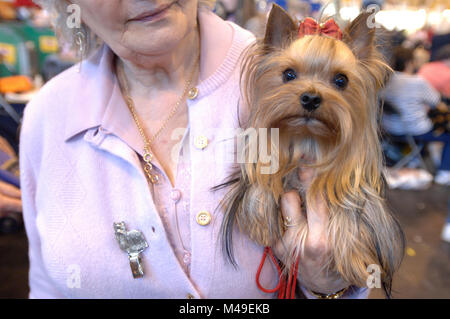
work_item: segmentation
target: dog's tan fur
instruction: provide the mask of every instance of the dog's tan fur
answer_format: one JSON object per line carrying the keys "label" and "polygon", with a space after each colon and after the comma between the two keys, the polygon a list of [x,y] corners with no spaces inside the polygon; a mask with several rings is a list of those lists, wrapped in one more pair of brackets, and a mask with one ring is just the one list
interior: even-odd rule
{"label": "dog's tan fur", "polygon": [[[368,277],[367,268],[370,264],[380,265],[383,272],[382,278],[387,294],[390,294],[392,277],[402,261],[404,246],[404,236],[398,222],[388,209],[382,194],[382,157],[378,133],[378,123],[379,107],[376,94],[385,82],[391,69],[385,64],[374,46],[374,30],[367,27],[368,14],[362,14],[347,27],[342,41],[322,35],[297,37],[297,25],[280,7],[275,7],[270,16],[265,37],[249,49],[244,60],[242,79],[245,101],[249,108],[249,117],[246,128],[279,128],[279,147],[268,144],[273,156],[277,156],[280,170],[273,174],[261,174],[262,164],[257,155],[241,166],[240,173],[231,185],[230,191],[222,203],[225,213],[222,234],[230,259],[233,255],[229,248],[229,235],[234,224],[238,225],[239,229],[261,245],[272,246],[281,238],[284,231],[279,199],[288,190],[294,188],[298,189],[309,210],[315,207],[317,198],[324,201],[329,211],[329,220],[326,226],[330,253],[326,267],[331,271],[339,273],[346,282],[364,288]],[[302,256],[308,229],[305,223],[298,227],[297,242],[285,243],[291,257],[286,264],[287,268],[298,255]],[[311,184],[306,188],[298,182],[298,169],[305,155],[314,160],[315,176]],[[306,92],[319,93],[322,98],[322,106],[313,112],[308,112],[301,107],[299,97]],[[330,82],[336,73],[344,73],[349,79],[348,87],[344,90],[338,89]],[[295,81],[284,83],[281,76],[286,69],[294,69],[299,76]]]}

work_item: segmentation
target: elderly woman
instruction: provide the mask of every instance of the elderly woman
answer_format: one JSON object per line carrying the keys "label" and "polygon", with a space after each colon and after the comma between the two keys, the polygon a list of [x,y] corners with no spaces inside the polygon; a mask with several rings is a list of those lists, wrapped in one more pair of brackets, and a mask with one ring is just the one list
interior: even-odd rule
{"label": "elderly woman", "polygon": [[[55,14],[59,33],[72,41],[85,59],[81,64],[66,71],[49,82],[26,108],[21,138],[21,161],[24,214],[29,243],[30,271],[30,297],[43,298],[274,298],[277,294],[261,291],[254,280],[264,249],[236,231],[234,236],[236,268],[224,259],[218,238],[222,217],[217,207],[224,192],[211,192],[211,188],[223,182],[230,172],[230,163],[225,159],[233,129],[239,128],[239,57],[247,45],[253,41],[253,36],[233,23],[225,22],[211,12],[212,0],[108,0],[106,6],[103,0],[40,0],[41,5]],[[308,295],[309,289],[325,294],[341,291],[347,285],[338,278],[330,278],[319,270],[326,250],[323,242],[327,212],[309,212],[311,223],[307,246],[311,254],[301,259],[301,288]],[[260,275],[261,286],[269,288],[277,286],[278,274],[274,265],[267,261]],[[289,193],[283,199],[283,213],[296,218],[301,214],[299,196]],[[80,6],[82,23],[79,28],[68,29],[66,21],[69,4]],[[364,296],[365,292],[357,291],[355,296]]]}

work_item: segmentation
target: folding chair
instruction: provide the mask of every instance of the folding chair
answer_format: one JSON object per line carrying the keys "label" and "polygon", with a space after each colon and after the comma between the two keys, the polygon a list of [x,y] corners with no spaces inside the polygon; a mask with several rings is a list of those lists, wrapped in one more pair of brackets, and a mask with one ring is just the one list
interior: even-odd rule
{"label": "folding chair", "polygon": [[[408,145],[411,151],[399,160],[395,164],[391,169],[395,171],[406,166],[413,160],[417,157],[420,163],[420,167],[427,170],[427,167],[424,160],[422,156],[422,152],[425,147],[425,143],[423,142],[418,143],[413,137],[412,135],[406,135],[396,136],[384,131],[383,134],[384,139],[399,143],[404,143]],[[395,108],[390,102],[384,101],[383,109],[383,113],[388,114],[399,114]]]}

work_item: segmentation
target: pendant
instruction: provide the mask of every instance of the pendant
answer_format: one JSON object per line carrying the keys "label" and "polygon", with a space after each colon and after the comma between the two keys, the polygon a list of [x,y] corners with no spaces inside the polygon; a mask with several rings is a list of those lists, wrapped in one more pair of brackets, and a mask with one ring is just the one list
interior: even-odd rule
{"label": "pendant", "polygon": [[115,237],[119,244],[119,247],[128,254],[132,274],[135,279],[144,277],[144,272],[143,265],[141,260],[140,255],[148,246],[148,244],[141,231],[135,230],[131,230],[127,232],[125,222],[115,223],[114,224]]}
{"label": "pendant", "polygon": [[154,175],[152,174],[153,170],[153,165],[151,162],[153,158],[152,152],[151,154],[147,145],[144,149],[144,153],[143,158],[145,163],[144,167],[144,171],[145,171],[148,177],[152,184],[157,184],[159,181],[159,177],[156,175]]}

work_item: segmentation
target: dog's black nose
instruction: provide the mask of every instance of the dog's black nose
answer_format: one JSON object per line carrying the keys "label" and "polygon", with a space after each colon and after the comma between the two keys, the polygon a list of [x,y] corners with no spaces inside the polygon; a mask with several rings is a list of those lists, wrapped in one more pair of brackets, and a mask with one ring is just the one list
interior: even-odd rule
{"label": "dog's black nose", "polygon": [[319,108],[322,101],[321,96],[316,94],[310,93],[305,93],[300,96],[300,101],[303,108],[310,112],[311,112]]}

